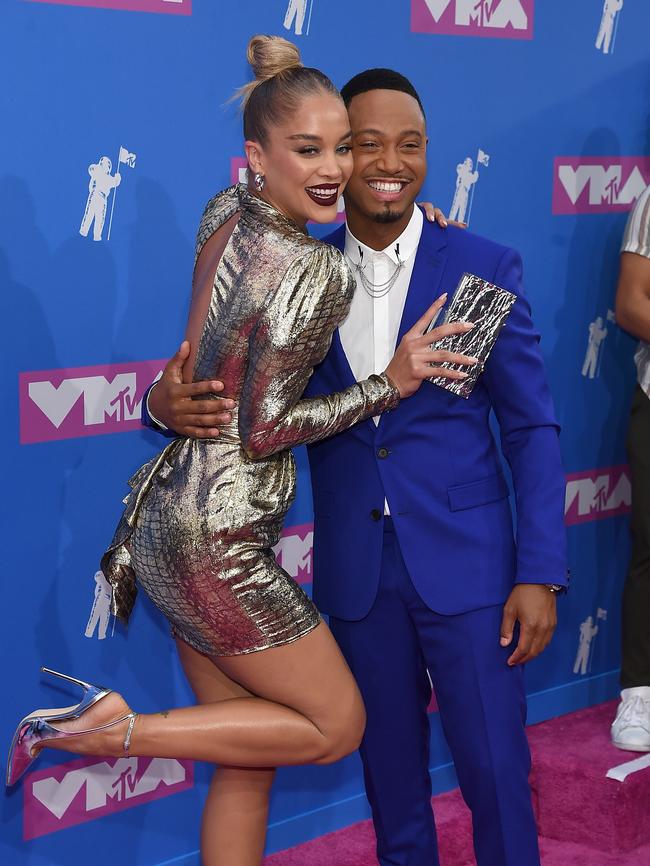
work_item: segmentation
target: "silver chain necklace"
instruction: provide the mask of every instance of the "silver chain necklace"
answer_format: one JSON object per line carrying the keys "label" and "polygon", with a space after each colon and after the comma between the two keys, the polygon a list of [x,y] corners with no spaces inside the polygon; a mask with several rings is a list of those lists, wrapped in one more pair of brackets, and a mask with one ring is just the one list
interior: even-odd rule
{"label": "silver chain necklace", "polygon": [[359,257],[359,261],[355,262],[347,255],[348,260],[355,271],[359,279],[367,294],[374,299],[379,299],[385,297],[392,289],[406,263],[401,260],[399,252],[399,242],[395,247],[395,254],[398,262],[392,275],[383,283],[376,284],[365,275],[363,261],[364,253],[362,248],[358,245]]}

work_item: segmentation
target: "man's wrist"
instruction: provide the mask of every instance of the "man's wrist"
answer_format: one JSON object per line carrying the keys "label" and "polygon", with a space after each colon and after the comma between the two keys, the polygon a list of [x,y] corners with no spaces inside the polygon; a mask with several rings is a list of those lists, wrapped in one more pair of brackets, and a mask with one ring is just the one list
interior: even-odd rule
{"label": "man's wrist", "polygon": [[155,416],[151,410],[150,403],[150,397],[152,392],[158,383],[154,383],[148,391],[146,397],[146,408],[147,414],[151,422],[158,428],[163,431],[167,431],[170,429]]}
{"label": "man's wrist", "polygon": [[[567,568],[564,575],[555,573],[548,574],[543,576],[539,575],[538,579],[530,579],[530,577],[523,578],[517,577],[515,581],[515,585],[538,585],[543,586],[557,594],[566,593],[569,589],[571,581],[571,571]],[[554,576],[557,580],[553,580]]]}

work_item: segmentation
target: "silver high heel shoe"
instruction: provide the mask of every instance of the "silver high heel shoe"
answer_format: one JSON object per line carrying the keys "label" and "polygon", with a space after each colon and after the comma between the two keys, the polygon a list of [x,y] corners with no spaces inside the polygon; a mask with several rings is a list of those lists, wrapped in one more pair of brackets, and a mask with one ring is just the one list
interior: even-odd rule
{"label": "silver high heel shoe", "polygon": [[111,689],[95,686],[70,676],[42,667],[42,671],[79,686],[83,691],[82,700],[76,705],[58,709],[43,709],[34,711],[20,722],[15,732],[9,752],[5,785],[10,786],[18,781],[37,757],[40,749],[34,753],[35,746],[47,746],[48,741],[102,731],[128,720],[129,723],[123,746],[125,752],[128,756],[132,733],[138,714],[131,712],[104,725],[86,730],[70,731],[62,731],[52,726],[52,722],[76,719],[92,706],[111,693]]}

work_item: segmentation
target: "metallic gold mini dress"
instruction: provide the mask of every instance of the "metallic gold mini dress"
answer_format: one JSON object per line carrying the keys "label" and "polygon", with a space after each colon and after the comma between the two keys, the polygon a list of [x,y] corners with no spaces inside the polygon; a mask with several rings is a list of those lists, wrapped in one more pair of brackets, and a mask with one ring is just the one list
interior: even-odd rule
{"label": "metallic gold mini dress", "polygon": [[132,477],[125,510],[112,543],[102,560],[102,568],[113,589],[112,613],[127,622],[139,584],[169,620],[176,635],[209,656],[244,654],[288,643],[311,631],[321,621],[316,608],[297,583],[277,564],[271,547],[278,542],[284,518],[295,494],[295,467],[290,447],[323,439],[396,405],[400,396],[385,375],[376,375],[336,394],[300,399],[314,367],[325,357],[335,329],[348,314],[355,281],[339,251],[306,235],[290,220],[238,184],[209,201],[198,232],[196,257],[214,232],[235,214],[239,217],[217,267],[194,370],[194,381],[219,378],[236,403],[232,421],[216,439],[177,438]]}

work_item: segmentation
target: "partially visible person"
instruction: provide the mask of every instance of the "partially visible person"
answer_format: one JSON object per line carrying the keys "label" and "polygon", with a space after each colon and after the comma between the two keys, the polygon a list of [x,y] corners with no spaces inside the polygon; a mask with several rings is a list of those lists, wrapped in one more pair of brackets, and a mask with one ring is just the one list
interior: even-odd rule
{"label": "partially visible person", "polygon": [[631,751],[650,751],[650,185],[639,198],[629,217],[621,250],[620,269],[616,298],[616,317],[619,325],[641,341],[636,352],[637,383],[633,397],[627,443],[632,489],[632,514],[631,519],[632,551],[623,594],[622,615],[622,632],[621,699],[611,731],[613,745]]}

